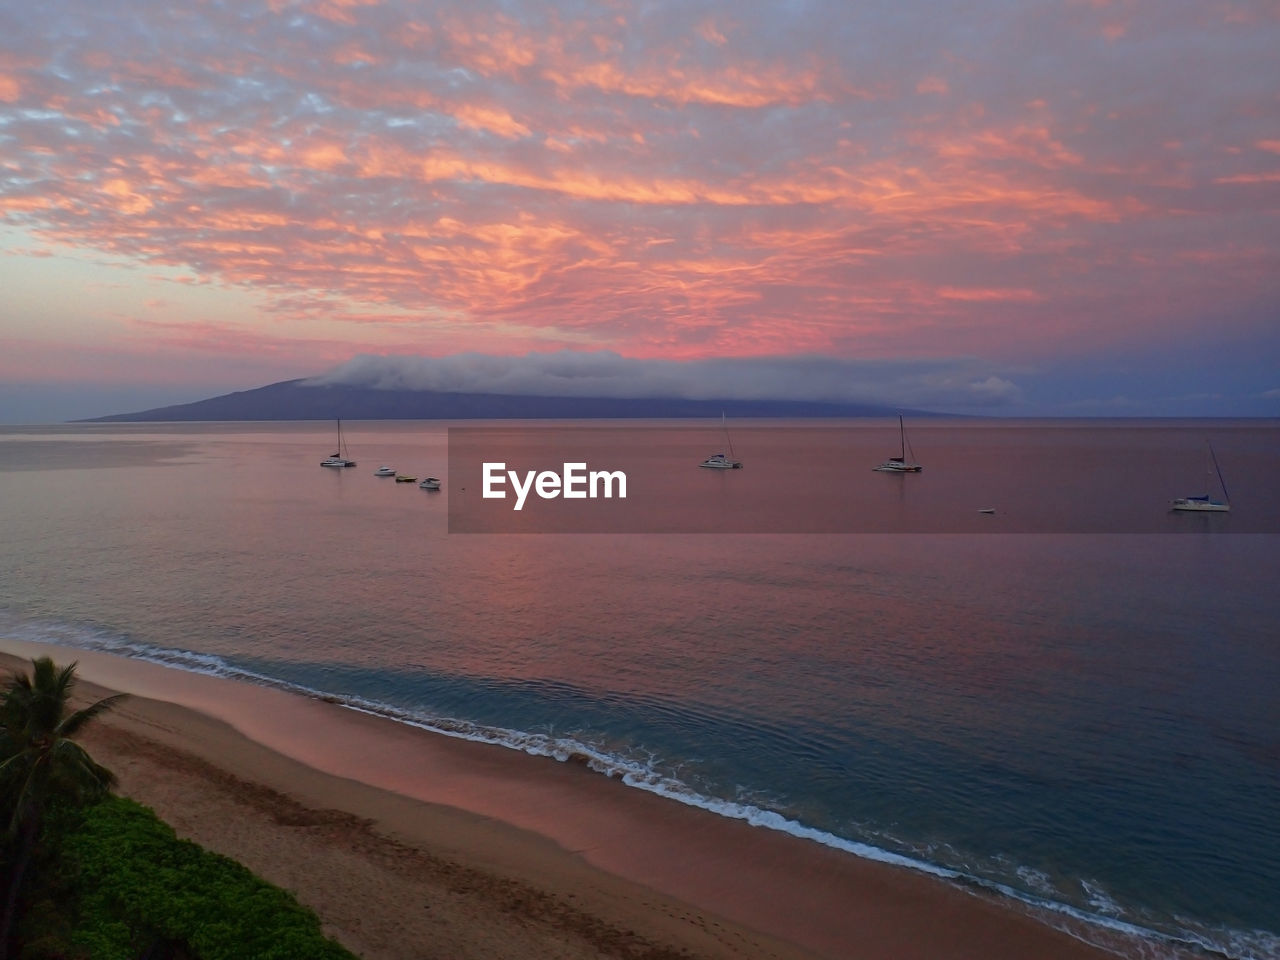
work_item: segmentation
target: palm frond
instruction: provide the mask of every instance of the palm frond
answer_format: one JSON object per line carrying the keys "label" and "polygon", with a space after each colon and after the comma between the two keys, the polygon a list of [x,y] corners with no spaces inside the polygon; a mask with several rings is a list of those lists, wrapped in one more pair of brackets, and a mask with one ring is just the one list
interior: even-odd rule
{"label": "palm frond", "polygon": [[110,709],[127,698],[129,694],[115,694],[98,701],[91,705],[80,710],[63,720],[57,727],[57,735],[63,737],[72,737],[82,728],[96,717]]}
{"label": "palm frond", "polygon": [[5,832],[11,839],[19,829],[29,829],[52,799],[60,797],[79,803],[107,791],[117,781],[113,773],[95,762],[71,737],[123,698],[123,694],[107,697],[80,710],[69,713],[70,695],[76,684],[75,664],[59,668],[47,657],[33,659],[30,674],[14,675],[0,705],[0,801],[4,806]]}
{"label": "palm frond", "polygon": [[79,744],[66,739],[57,741],[51,752],[51,775],[65,791],[77,795],[92,794],[113,786],[117,781],[113,772],[97,763]]}

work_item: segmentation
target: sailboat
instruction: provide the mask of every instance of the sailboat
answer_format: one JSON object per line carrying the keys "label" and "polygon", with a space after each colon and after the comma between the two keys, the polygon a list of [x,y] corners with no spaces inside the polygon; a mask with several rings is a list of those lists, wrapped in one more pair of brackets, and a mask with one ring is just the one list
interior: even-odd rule
{"label": "sailboat", "polygon": [[1178,498],[1172,501],[1172,510],[1177,511],[1204,512],[1230,512],[1229,498],[1219,465],[1210,442],[1206,440],[1208,455],[1206,467],[1206,492],[1212,488],[1215,473],[1224,498],[1220,501],[1215,499],[1207,492],[1203,495]]}
{"label": "sailboat", "polygon": [[355,461],[345,458],[346,450],[342,436],[341,420],[338,417],[337,424],[337,444],[338,450],[329,457],[322,461],[320,465],[324,467],[340,468],[353,467],[357,465]]}
{"label": "sailboat", "polygon": [[724,412],[722,410],[722,426],[725,432],[729,453],[728,457],[723,453],[715,453],[699,464],[700,467],[715,469],[738,469],[742,467],[742,462],[734,458],[731,439],[728,431]]}
{"label": "sailboat", "polygon": [[[914,462],[914,454],[905,436],[905,429],[902,416],[899,414],[900,434],[900,455],[889,459],[875,468],[876,471],[900,473],[921,472],[923,468],[919,463]],[[907,459],[907,452],[911,452],[911,460]]]}

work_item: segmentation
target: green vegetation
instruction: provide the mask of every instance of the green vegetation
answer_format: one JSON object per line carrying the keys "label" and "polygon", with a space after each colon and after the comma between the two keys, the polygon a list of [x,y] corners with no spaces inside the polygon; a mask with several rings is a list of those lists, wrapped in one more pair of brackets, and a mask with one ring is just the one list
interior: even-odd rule
{"label": "green vegetation", "polygon": [[86,810],[80,828],[66,838],[65,854],[79,869],[80,922],[72,940],[88,948],[94,960],[131,960],[144,956],[186,956],[206,960],[347,960],[353,955],[322,935],[316,914],[298,904],[288,893],[263,881],[235,861],[180,839],[148,809],[125,798],[111,797]]}
{"label": "green vegetation", "polygon": [[0,838],[0,880],[6,898],[0,942],[0,959],[43,960],[354,960],[353,955],[322,934],[317,917],[285,892],[263,881],[235,862],[180,839],[145,806],[108,794],[115,777],[69,738],[118,700],[115,696],[71,713],[68,700],[75,683],[75,665],[58,669],[48,657],[33,661],[33,674],[14,676],[0,705],[0,811],[5,829]]}
{"label": "green vegetation", "polygon": [[58,804],[83,804],[103,796],[114,782],[114,775],[99,765],[70,738],[121,698],[111,697],[72,713],[68,706],[75,683],[75,664],[60,669],[48,657],[33,660],[32,674],[13,677],[0,708],[0,796],[4,812],[3,857],[5,900],[0,923],[0,960],[7,960],[21,894],[48,811]]}

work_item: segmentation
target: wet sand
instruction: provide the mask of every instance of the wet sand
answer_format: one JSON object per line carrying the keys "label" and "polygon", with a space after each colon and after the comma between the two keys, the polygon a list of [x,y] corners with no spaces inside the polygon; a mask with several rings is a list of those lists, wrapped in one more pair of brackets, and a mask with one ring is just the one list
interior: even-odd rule
{"label": "wet sand", "polygon": [[34,656],[50,655],[59,663],[79,662],[82,700],[127,691],[131,698],[90,728],[82,739],[92,754],[120,776],[120,792],[152,807],[183,836],[237,860],[293,893],[320,915],[327,932],[366,960],[500,958],[752,958],[852,960],[1015,960],[1094,960],[1114,956],[1030,917],[1015,903],[897,866],[864,860],[815,843],[725,818],[625,786],[579,766],[435,734],[316,699],[103,654],[0,639],[0,668],[7,674]]}

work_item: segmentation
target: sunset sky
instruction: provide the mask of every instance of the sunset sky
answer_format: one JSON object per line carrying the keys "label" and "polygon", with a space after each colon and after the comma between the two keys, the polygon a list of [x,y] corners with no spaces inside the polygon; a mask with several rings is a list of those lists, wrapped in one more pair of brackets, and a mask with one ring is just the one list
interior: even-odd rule
{"label": "sunset sky", "polygon": [[679,2],[628,0],[300,0],[0,0],[0,421],[58,420],[182,401],[332,370],[451,370],[455,387],[490,384],[494,362],[551,391],[558,377],[584,367],[605,378],[615,367],[695,388],[708,363],[794,398],[875,400],[939,410],[1010,415],[1280,415],[1280,4],[1275,0],[822,0]]}

